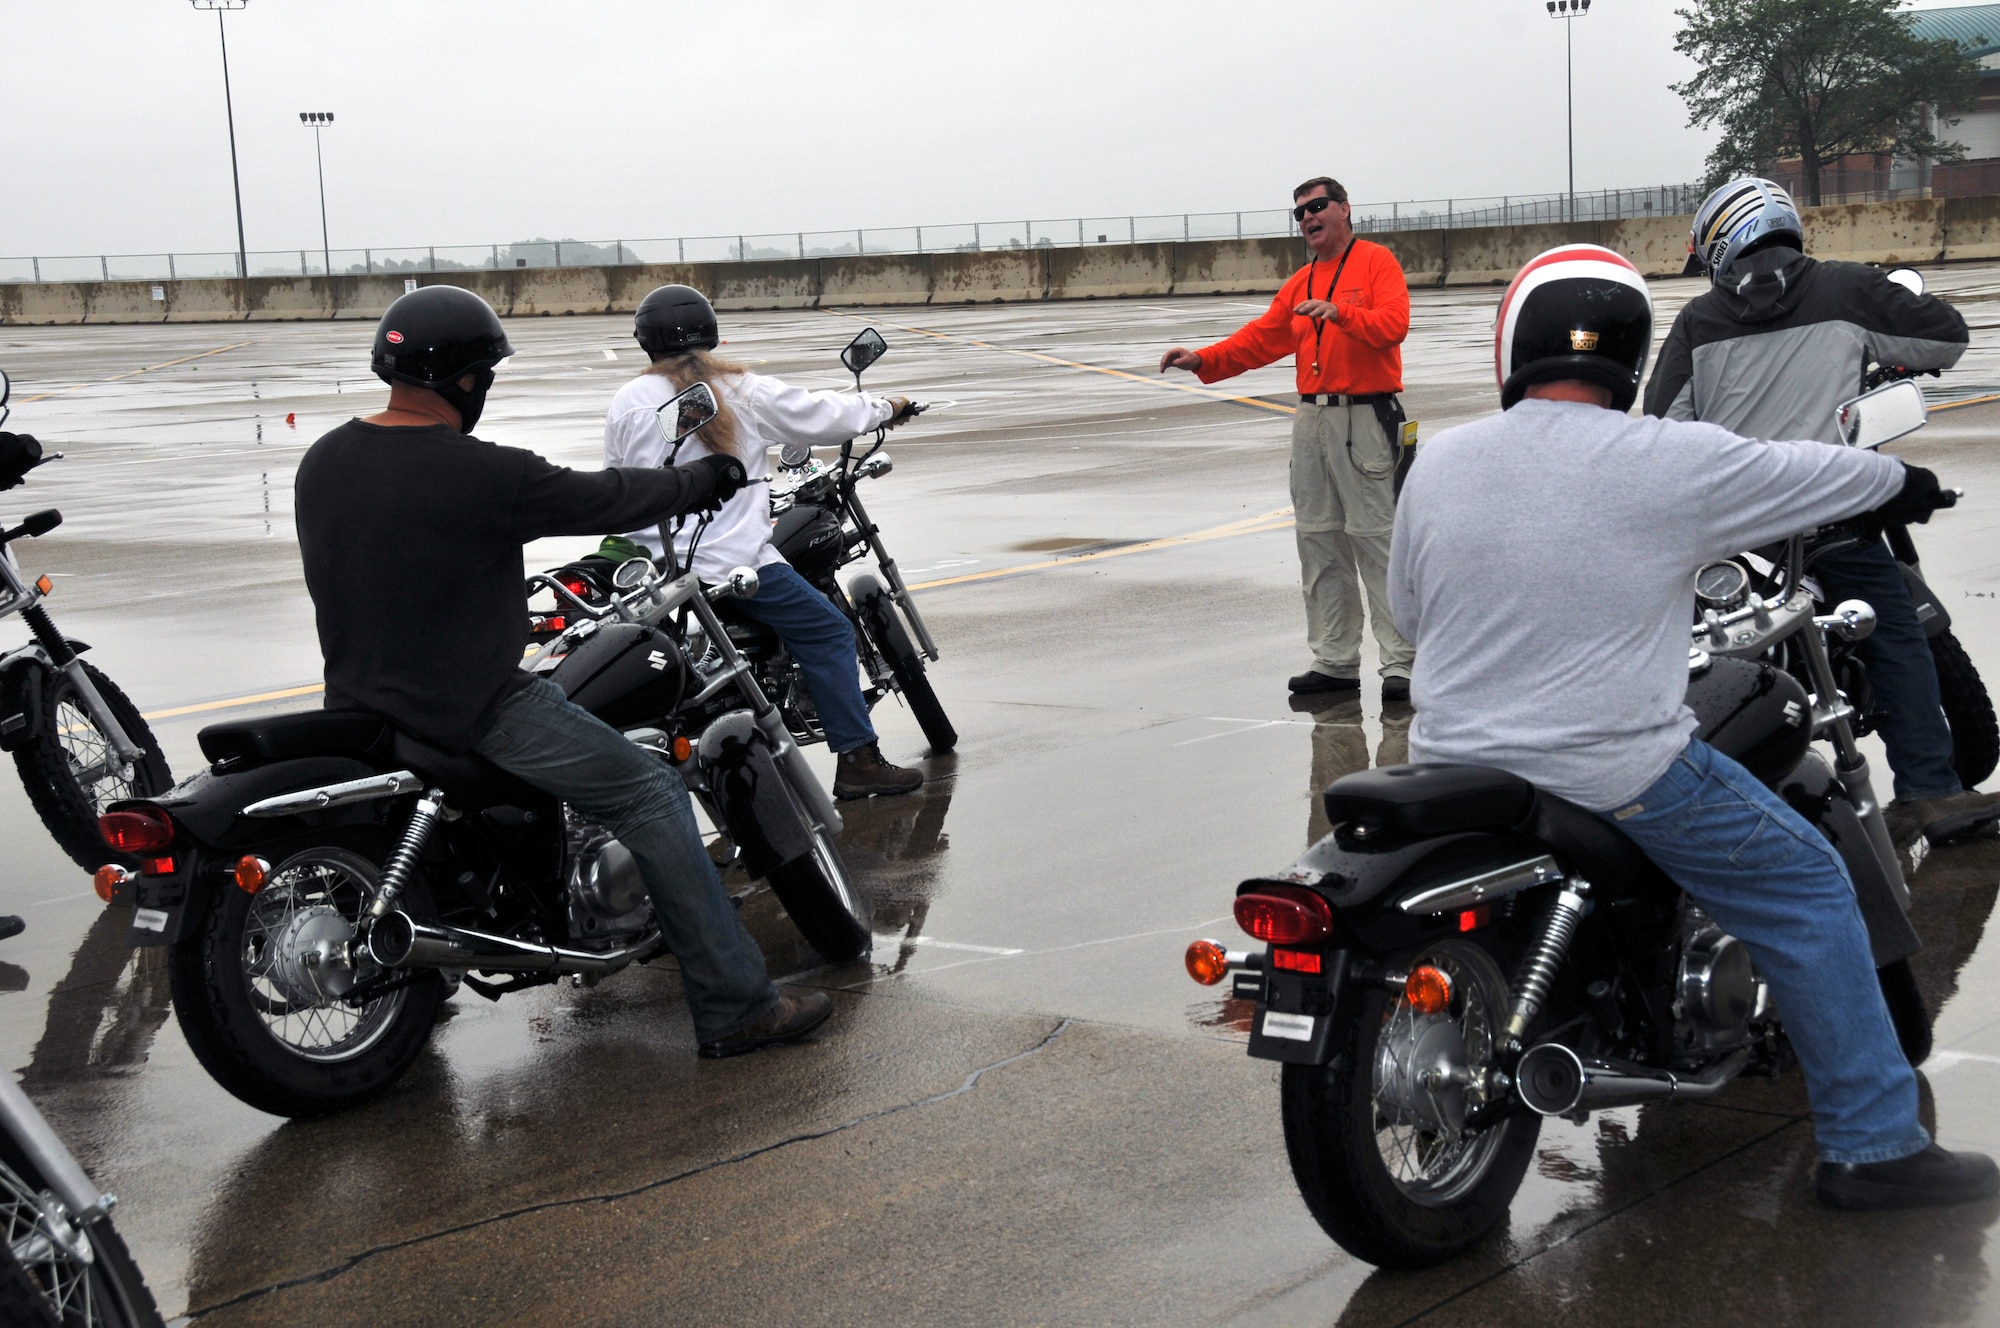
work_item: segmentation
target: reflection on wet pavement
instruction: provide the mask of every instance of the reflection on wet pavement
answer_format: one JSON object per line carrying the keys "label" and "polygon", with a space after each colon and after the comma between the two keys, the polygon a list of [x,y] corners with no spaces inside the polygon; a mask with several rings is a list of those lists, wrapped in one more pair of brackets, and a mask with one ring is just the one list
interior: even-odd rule
{"label": "reflection on wet pavement", "polygon": [[[124,924],[49,843],[12,781],[0,781],[0,832],[11,846],[4,910],[28,915],[30,932],[0,946],[0,1042],[51,1120],[121,1203],[117,1218],[169,1314],[191,1306],[202,1323],[803,1323],[1682,1324],[1960,1323],[2000,1321],[1984,1210],[1855,1216],[1820,1211],[1810,1198],[1811,1131],[1799,1076],[1741,1082],[1710,1104],[1602,1112],[1583,1127],[1550,1122],[1504,1233],[1456,1264],[1421,1274],[1381,1274],[1343,1257],[1305,1213],[1284,1160],[1275,1067],[1243,1055],[1247,1008],[1191,986],[1179,956],[1196,934],[1244,944],[1227,913],[1235,881],[1290,861],[1325,829],[1318,792],[1340,774],[1405,759],[1410,708],[1363,698],[1293,707],[1282,681],[1304,664],[1293,541],[1280,526],[1250,524],[1242,534],[920,593],[943,655],[930,674],[963,739],[955,756],[928,756],[914,721],[891,701],[875,713],[887,755],[926,770],[918,794],[843,805],[842,855],[873,893],[878,944],[870,962],[822,968],[768,890],[733,881],[773,972],[835,993],[836,1018],[811,1044],[730,1062],[697,1061],[673,963],[487,1002],[461,991],[406,1082],[368,1109],[287,1123],[241,1107],[205,1077],[170,1017],[163,955],[123,949]],[[71,453],[12,498],[65,510],[66,525],[33,549],[94,658],[151,713],[313,683],[319,663],[290,528],[291,473],[309,440],[382,396],[362,368],[366,327],[5,329],[0,354],[23,396],[76,387],[18,409],[14,422]],[[1287,437],[1274,414],[900,333],[870,385],[958,403],[892,439],[896,468],[869,503],[907,567],[982,572],[1243,522],[1284,505]],[[1931,852],[1913,876],[1920,984],[1941,1016],[1926,1085],[1945,1144],[2000,1149],[2000,954],[1985,939],[2000,880],[2000,841]],[[590,465],[606,397],[633,369],[625,319],[522,319],[485,434]],[[1188,300],[904,311],[885,319],[1138,373],[1167,343],[1200,344],[1262,310],[1261,301]],[[1974,656],[2000,674],[2000,572],[1984,536],[2000,511],[2000,473],[1988,446],[2000,409],[1946,414],[1902,451],[1973,494],[1924,531],[1925,564]],[[1490,407],[1490,290],[1418,291],[1406,398],[1427,433]],[[731,349],[803,384],[833,387],[852,320],[806,312],[730,316]],[[197,728],[253,708],[186,713],[156,722],[177,770],[193,771]],[[1950,270],[1976,324],[2000,293],[1992,268]],[[2000,379],[2000,356],[1982,342],[1951,389]],[[1282,398],[1289,369],[1239,379],[1245,393]],[[113,382],[112,375],[240,342],[234,350]],[[1700,286],[1656,284],[1663,315]],[[581,550],[553,540],[533,554],[546,565]]]}

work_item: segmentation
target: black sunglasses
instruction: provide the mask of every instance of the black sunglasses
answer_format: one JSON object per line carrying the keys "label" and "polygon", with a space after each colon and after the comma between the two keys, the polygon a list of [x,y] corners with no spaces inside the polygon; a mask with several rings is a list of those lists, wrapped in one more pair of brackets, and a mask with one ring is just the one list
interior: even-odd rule
{"label": "black sunglasses", "polygon": [[1308,201],[1293,208],[1290,213],[1296,221],[1302,221],[1306,215],[1320,213],[1332,205],[1336,201],[1328,197],[1322,196]]}

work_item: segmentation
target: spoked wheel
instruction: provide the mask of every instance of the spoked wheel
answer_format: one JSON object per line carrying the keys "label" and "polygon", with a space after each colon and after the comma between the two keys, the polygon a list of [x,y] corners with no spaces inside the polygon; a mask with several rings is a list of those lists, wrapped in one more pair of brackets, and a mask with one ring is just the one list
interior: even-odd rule
{"label": "spoked wheel", "polygon": [[1943,631],[1929,641],[1937,673],[1942,705],[1953,739],[1953,764],[1962,786],[1970,790],[1991,776],[2000,761],[2000,724],[1985,685],[1962,644],[1950,631]]}
{"label": "spoked wheel", "polygon": [[142,749],[142,759],[132,766],[120,762],[110,738],[101,731],[67,676],[57,671],[41,674],[39,734],[14,751],[16,766],[32,804],[54,839],[79,866],[89,870],[121,858],[104,845],[97,831],[97,817],[114,801],[162,793],[173,784],[157,740],[129,698],[107,677],[86,662],[81,666],[124,732]]}
{"label": "spoked wheel", "polygon": [[0,1277],[0,1324],[59,1325],[69,1328],[158,1328],[162,1321],[142,1275],[106,1215],[81,1223],[65,1210],[13,1139],[0,1140]]}
{"label": "spoked wheel", "polygon": [[[226,888],[195,932],[174,946],[170,971],[176,1015],[198,1060],[226,1090],[258,1109],[293,1116],[340,1110],[363,1102],[392,1086],[423,1049],[444,989],[438,973],[388,974],[363,957],[350,963],[349,948],[363,910],[376,891],[380,873],[370,861],[342,847],[318,846],[299,851],[281,863],[255,896]],[[368,999],[364,989],[413,976],[413,980]]]}
{"label": "spoked wheel", "polygon": [[812,851],[772,869],[768,878],[771,888],[806,940],[824,957],[838,964],[865,956],[872,948],[872,905],[867,895],[849,874],[829,831],[809,817],[790,787],[785,788],[795,814],[812,827]]}
{"label": "spoked wheel", "polygon": [[1498,1056],[1509,997],[1506,982],[1491,955],[1471,940],[1452,938],[1429,944],[1401,962],[1434,965],[1452,978],[1453,994],[1446,1012],[1428,1016],[1417,1013],[1400,992],[1369,991],[1352,1026],[1336,1033],[1337,1053],[1326,1067],[1285,1064],[1282,1079],[1283,1126],[1293,1174],[1316,1221],[1348,1252],[1379,1267],[1416,1268],[1443,1262],[1474,1246],[1501,1223],[1530,1162],[1541,1119],[1523,1110],[1482,1124],[1474,1123]]}

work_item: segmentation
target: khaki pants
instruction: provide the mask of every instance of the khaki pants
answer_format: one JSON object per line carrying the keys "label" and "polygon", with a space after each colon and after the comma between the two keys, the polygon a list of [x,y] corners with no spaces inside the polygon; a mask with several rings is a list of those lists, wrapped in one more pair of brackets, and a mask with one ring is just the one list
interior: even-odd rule
{"label": "khaki pants", "polygon": [[1301,402],[1293,426],[1290,476],[1312,669],[1332,677],[1352,679],[1359,677],[1362,615],[1361,590],[1365,588],[1383,676],[1409,678],[1415,649],[1398,633],[1389,612],[1386,582],[1395,507],[1393,480],[1397,451],[1371,406],[1317,406]]}

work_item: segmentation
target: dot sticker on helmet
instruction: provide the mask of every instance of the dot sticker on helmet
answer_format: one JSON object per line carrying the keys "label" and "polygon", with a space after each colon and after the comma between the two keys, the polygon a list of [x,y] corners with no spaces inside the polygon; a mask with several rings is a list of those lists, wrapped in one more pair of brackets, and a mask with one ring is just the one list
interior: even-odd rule
{"label": "dot sticker on helmet", "polygon": [[404,336],[399,331],[391,330],[386,333],[385,339],[392,344],[396,344],[400,345],[404,340]]}

